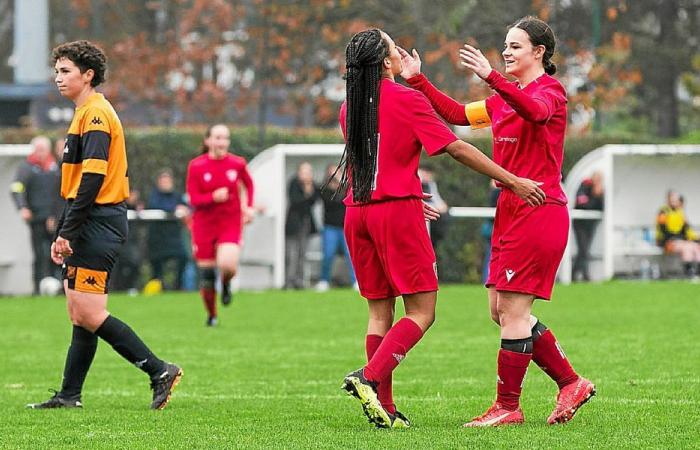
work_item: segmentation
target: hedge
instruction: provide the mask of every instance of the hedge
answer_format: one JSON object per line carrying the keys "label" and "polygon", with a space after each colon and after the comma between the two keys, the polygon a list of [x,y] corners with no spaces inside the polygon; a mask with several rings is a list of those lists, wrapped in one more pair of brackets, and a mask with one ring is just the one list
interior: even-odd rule
{"label": "hedge", "polygon": [[[130,178],[132,187],[139,190],[145,195],[150,191],[157,170],[167,167],[173,170],[179,190],[183,188],[187,162],[197,154],[205,131],[205,127],[175,128],[126,128]],[[479,234],[480,220],[470,219],[452,219],[446,238],[439,244],[437,250],[441,281],[476,283],[480,281],[480,270],[484,243]],[[434,168],[442,197],[451,206],[487,206],[488,181],[486,177],[464,168],[446,156],[428,159],[424,161]],[[258,130],[254,127],[232,127],[231,150],[249,160],[262,150],[276,144],[285,143],[341,143],[340,133],[335,129],[315,129],[299,130],[271,127],[267,129],[264,144],[258,145]],[[565,145],[564,176],[579,159],[588,152],[605,144],[657,143],[661,141],[648,139],[635,139],[628,137],[593,136],[568,138]],[[0,143],[26,143],[34,135],[26,130],[8,130],[0,130]],[[467,140],[487,153],[491,154],[491,140],[488,134]],[[61,136],[60,132],[47,132],[54,139]]]}

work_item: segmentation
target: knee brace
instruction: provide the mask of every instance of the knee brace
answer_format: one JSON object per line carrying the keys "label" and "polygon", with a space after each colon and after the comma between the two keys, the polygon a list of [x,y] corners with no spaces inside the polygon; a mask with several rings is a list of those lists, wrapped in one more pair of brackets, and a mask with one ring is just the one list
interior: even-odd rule
{"label": "knee brace", "polygon": [[215,289],[216,277],[216,272],[214,268],[210,267],[205,267],[203,268],[199,268],[199,287],[202,289]]}

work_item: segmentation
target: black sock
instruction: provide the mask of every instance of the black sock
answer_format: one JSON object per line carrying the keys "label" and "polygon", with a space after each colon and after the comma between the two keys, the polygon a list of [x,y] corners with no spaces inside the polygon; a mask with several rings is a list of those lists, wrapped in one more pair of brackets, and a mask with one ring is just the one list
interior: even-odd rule
{"label": "black sock", "polygon": [[128,361],[147,373],[152,379],[162,374],[165,370],[165,364],[162,360],[158,359],[128,325],[116,318],[110,315],[95,332],[95,334],[110,344],[114,349],[118,353]]}
{"label": "black sock", "polygon": [[547,330],[547,327],[538,320],[536,324],[532,327],[531,332],[532,330],[532,337],[533,343],[538,340],[541,335]]}
{"label": "black sock", "polygon": [[530,337],[519,339],[501,339],[501,347],[502,349],[514,352],[527,354],[528,353],[532,353],[533,349],[533,339],[531,335]]}
{"label": "black sock", "polygon": [[98,339],[96,335],[79,326],[75,325],[73,327],[72,340],[68,350],[64,370],[62,386],[60,396],[63,398],[71,398],[80,397],[83,384],[96,352]]}
{"label": "black sock", "polygon": [[685,262],[683,263],[685,275],[688,276],[692,276],[694,271],[694,263],[692,262]]}

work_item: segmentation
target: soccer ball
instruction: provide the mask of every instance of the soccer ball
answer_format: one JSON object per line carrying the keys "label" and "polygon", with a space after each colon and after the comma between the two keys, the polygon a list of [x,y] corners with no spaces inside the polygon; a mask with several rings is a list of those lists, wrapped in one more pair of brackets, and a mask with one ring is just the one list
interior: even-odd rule
{"label": "soccer ball", "polygon": [[54,296],[59,295],[62,291],[63,287],[63,283],[57,279],[51,276],[47,276],[40,280],[39,289],[41,295],[48,296]]}

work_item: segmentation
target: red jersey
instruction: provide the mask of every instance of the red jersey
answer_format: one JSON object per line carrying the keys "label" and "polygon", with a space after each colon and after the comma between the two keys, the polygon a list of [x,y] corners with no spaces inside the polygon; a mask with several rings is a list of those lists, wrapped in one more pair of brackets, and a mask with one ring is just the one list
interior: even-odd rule
{"label": "red jersey", "polygon": [[545,73],[520,90],[517,82],[508,82],[498,71],[492,71],[486,81],[497,93],[486,99],[486,107],[492,123],[493,143],[493,160],[498,164],[515,175],[545,183],[541,186],[547,197],[547,201],[566,203],[567,199],[561,185],[564,142],[567,122],[567,106],[566,91],[559,81]]}
{"label": "red jersey", "polygon": [[[221,159],[212,159],[206,153],[193,159],[188,165],[186,187],[191,205],[194,209],[194,220],[199,216],[214,217],[241,217],[241,203],[239,191],[239,183],[243,184],[247,192],[248,207],[252,207],[254,190],[252,178],[248,172],[245,159],[236,155],[228,154]],[[227,187],[229,191],[229,199],[222,203],[215,203],[212,196],[213,191],[222,187]]]}
{"label": "red jersey", "polygon": [[[442,153],[445,147],[458,139],[455,135],[437,115],[425,96],[421,93],[401,85],[385,77],[381,82],[378,115],[379,128],[377,165],[374,177],[375,181],[370,202],[392,199],[415,197],[423,198],[421,183],[417,173],[422,147],[431,156]],[[346,140],[346,102],[340,108],[339,121]],[[351,206],[355,204],[350,187],[344,202],[347,206]]]}
{"label": "red jersey", "polygon": [[[544,183],[542,187],[547,196],[546,202],[555,203],[566,203],[567,199],[561,186],[561,175],[567,114],[565,88],[554,78],[545,73],[521,90],[516,82],[510,82],[494,69],[486,79],[489,86],[497,92],[482,102],[471,103],[465,106],[441,92],[431,84],[422,73],[407,80],[410,85],[426,95],[439,114],[451,123],[461,125],[470,125],[477,128],[491,124],[493,136],[493,160],[498,164],[515,175]],[[479,103],[485,103],[486,120],[477,113],[473,116],[479,121],[469,123],[468,117],[472,104],[479,110]]]}

